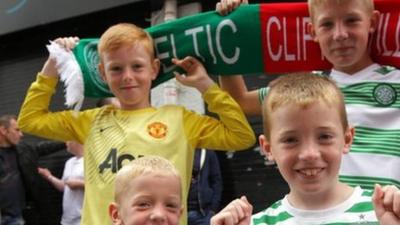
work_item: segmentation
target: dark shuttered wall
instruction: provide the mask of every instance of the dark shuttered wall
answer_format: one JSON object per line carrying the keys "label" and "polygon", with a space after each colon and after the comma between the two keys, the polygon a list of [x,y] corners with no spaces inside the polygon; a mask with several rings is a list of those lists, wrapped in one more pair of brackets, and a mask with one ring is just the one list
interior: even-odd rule
{"label": "dark shuttered wall", "polygon": [[[289,191],[287,184],[281,176],[278,170],[274,164],[267,163],[260,151],[258,141],[253,147],[248,150],[231,153],[218,152],[224,184],[223,188],[224,188],[221,205],[224,206],[234,199],[246,195],[249,200],[253,205],[253,212],[258,212],[266,208],[271,204],[280,199]],[[269,81],[277,77],[276,76],[256,75],[245,76],[246,83],[250,91],[267,85]],[[263,132],[261,117],[257,116],[258,117],[247,117],[257,137]]]}

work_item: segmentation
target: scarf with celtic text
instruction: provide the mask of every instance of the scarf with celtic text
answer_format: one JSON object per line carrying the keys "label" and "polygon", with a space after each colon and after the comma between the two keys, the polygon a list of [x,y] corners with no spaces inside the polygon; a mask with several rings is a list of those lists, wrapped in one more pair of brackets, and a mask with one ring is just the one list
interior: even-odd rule
{"label": "scarf with celtic text", "polygon": [[[309,21],[307,3],[272,3],[268,4],[243,5],[226,16],[221,16],[216,12],[207,12],[171,21],[145,29],[153,38],[157,56],[161,62],[160,72],[153,84],[153,87],[173,77],[173,71],[177,69],[171,62],[171,57],[182,58],[189,55],[194,56],[200,60],[210,74],[220,75],[265,73],[270,74],[277,74],[300,71],[327,70],[332,66],[322,57],[318,44],[313,41],[307,30],[307,25]],[[71,61],[71,63],[60,63],[59,69],[61,78],[66,86],[66,104],[79,109],[84,97],[107,97],[112,95],[107,86],[102,80],[98,72],[97,67],[99,60],[97,49],[98,38],[81,40],[68,59],[62,58],[62,61]],[[400,68],[400,0],[375,0],[375,6],[381,13],[376,32],[370,39],[369,50],[375,62]]]}

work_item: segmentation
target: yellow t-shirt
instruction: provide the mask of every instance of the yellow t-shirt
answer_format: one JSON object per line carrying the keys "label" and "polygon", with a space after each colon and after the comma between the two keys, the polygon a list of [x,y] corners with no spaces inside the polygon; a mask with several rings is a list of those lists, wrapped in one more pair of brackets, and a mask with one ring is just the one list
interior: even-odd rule
{"label": "yellow t-shirt", "polygon": [[[124,163],[144,155],[159,155],[168,159],[176,166],[182,177],[182,193],[185,206],[190,183],[194,152],[194,148],[205,148],[225,150],[239,150],[251,147],[255,141],[254,134],[238,104],[226,93],[220,90],[217,85],[210,87],[203,96],[208,105],[210,111],[215,113],[219,116],[219,120],[212,117],[197,114],[180,106],[171,105],[158,108],[150,108],[128,111],[117,109],[112,106],[108,106],[79,112],[71,111],[64,111],[52,113],[48,111],[50,99],[57,83],[56,79],[44,77],[39,74],[37,81],[31,85],[19,116],[19,124],[21,129],[28,133],[56,140],[76,140],[85,144],[84,156],[85,160],[85,194],[82,219],[82,225],[108,225],[111,221],[108,215],[108,205],[113,199],[114,183],[115,175]],[[182,217],[181,224],[186,224],[186,213]]]}

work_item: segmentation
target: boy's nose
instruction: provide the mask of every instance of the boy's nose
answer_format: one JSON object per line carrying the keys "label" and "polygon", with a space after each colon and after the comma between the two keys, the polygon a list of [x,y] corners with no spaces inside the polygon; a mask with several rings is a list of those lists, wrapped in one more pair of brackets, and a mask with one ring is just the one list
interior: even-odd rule
{"label": "boy's nose", "polygon": [[311,144],[303,144],[302,148],[299,155],[299,159],[308,161],[313,160],[314,160],[320,157],[320,152],[317,145]]}
{"label": "boy's nose", "polygon": [[123,73],[123,78],[124,80],[128,80],[133,79],[133,71],[130,69],[125,69]]}
{"label": "boy's nose", "polygon": [[150,219],[155,222],[155,223],[160,224],[166,221],[166,214],[165,209],[161,206],[155,206],[150,216]]}
{"label": "boy's nose", "polygon": [[340,41],[341,40],[347,39],[348,37],[348,33],[346,27],[346,26],[340,23],[338,23],[334,28],[334,40]]}

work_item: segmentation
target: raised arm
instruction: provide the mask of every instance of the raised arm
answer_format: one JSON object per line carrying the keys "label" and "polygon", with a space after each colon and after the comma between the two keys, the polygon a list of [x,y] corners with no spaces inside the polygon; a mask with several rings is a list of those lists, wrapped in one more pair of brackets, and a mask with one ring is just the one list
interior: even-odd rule
{"label": "raised arm", "polygon": [[228,92],[237,102],[241,107],[245,114],[250,115],[261,115],[261,103],[259,95],[259,90],[248,91],[244,80],[241,75],[237,75],[233,76],[220,76],[219,81],[222,89]]}
{"label": "raised arm", "polygon": [[208,75],[203,65],[196,59],[192,57],[187,57],[182,60],[173,60],[174,63],[186,71],[185,76],[176,73],[176,79],[183,84],[197,88],[201,92],[210,112],[217,114],[220,120],[210,117],[197,114],[186,110],[184,115],[185,127],[185,131],[191,139],[192,145],[197,147],[224,150],[243,150],[252,146],[255,142],[255,138],[254,133],[239,105],[227,93],[222,91],[213,81]]}
{"label": "raised arm", "polygon": [[228,14],[238,7],[239,5],[244,4],[248,4],[248,0],[222,0],[216,4],[216,11],[222,15],[226,15]]}
{"label": "raised arm", "polygon": [[[245,114],[250,115],[261,115],[261,106],[259,98],[258,90],[248,91],[244,80],[241,75],[237,75],[233,76],[219,76],[219,82],[222,89],[226,91],[236,100],[243,110]],[[222,15],[226,15],[230,13],[242,4],[246,4],[249,2],[246,0],[222,0],[216,4],[216,11]]]}
{"label": "raised arm", "polygon": [[[55,59],[49,57],[45,63],[41,71],[42,75],[46,77],[53,77],[58,79],[59,75],[58,70],[57,72],[57,67]],[[72,50],[77,44],[79,42],[79,38],[77,37],[66,37],[62,38],[58,38],[53,41],[58,44],[63,48],[68,51],[72,51]]]}
{"label": "raised arm", "polygon": [[175,78],[182,84],[196,88],[200,93],[204,94],[214,83],[214,81],[208,76],[207,72],[204,67],[196,58],[189,56],[182,59],[173,59],[172,62],[186,71],[186,74],[180,74],[177,72],[175,72]]}
{"label": "raised arm", "polygon": [[[21,130],[27,133],[49,139],[63,141],[74,140],[83,143],[90,127],[91,122],[95,115],[93,111],[78,112],[71,110],[52,112],[49,109],[51,98],[56,89],[59,75],[57,69],[56,62],[53,58],[49,56],[42,69],[39,73],[35,82],[33,82],[29,88],[23,104],[20,109],[20,113],[18,117],[18,123]],[[78,39],[74,36],[69,38],[59,38],[54,41],[64,48],[70,51],[75,46]]]}

